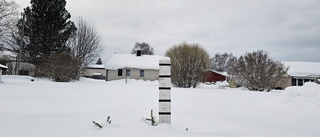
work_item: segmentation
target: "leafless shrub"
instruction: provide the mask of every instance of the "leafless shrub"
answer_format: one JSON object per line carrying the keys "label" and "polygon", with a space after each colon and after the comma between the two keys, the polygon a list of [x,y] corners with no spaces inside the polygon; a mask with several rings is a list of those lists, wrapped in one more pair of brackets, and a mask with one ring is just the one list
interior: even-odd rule
{"label": "leafless shrub", "polygon": [[282,78],[287,76],[287,72],[289,68],[286,68],[285,65],[278,61],[276,61],[270,58],[267,53],[261,50],[258,50],[258,51],[250,53],[248,52],[237,60],[237,64],[233,67],[231,72],[235,78],[238,83],[239,84],[253,91],[266,91],[264,90],[270,91],[271,89],[276,87],[280,83]]}
{"label": "leafless shrub", "polygon": [[78,77],[79,79],[81,69],[87,66],[97,58],[98,58],[103,50],[102,39],[102,37],[98,32],[94,25],[91,24],[85,20],[81,17],[79,17],[75,22],[75,24],[77,28],[76,34],[68,41],[68,44],[71,50],[71,53],[74,59],[79,61],[79,64],[77,64],[78,73]]}
{"label": "leafless shrub", "polygon": [[209,55],[206,51],[197,44],[189,44],[185,42],[182,43],[178,45],[176,45],[168,50],[166,51],[165,56],[170,57],[171,59],[171,66],[172,84],[177,87],[182,87],[187,88],[191,87],[195,88],[196,87],[202,82],[203,78],[203,71],[211,67],[209,56]]}
{"label": "leafless shrub", "polygon": [[72,56],[70,54],[61,52],[63,53],[56,53],[51,55],[48,62],[44,64],[43,69],[39,69],[43,71],[42,73],[46,75],[44,76],[47,77],[51,79],[52,81],[57,82],[69,82],[77,79],[77,65],[79,64],[79,60],[72,58]]}

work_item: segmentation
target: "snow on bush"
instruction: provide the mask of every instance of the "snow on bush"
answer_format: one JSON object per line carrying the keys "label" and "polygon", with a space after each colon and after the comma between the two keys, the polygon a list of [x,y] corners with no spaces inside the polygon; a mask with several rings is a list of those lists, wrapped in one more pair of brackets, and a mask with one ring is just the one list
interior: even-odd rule
{"label": "snow on bush", "polygon": [[281,103],[286,104],[292,104],[298,106],[318,106],[316,107],[320,108],[320,85],[311,82],[307,82],[303,86],[297,87],[299,86],[294,86],[286,88],[284,92],[275,100],[277,100]]}

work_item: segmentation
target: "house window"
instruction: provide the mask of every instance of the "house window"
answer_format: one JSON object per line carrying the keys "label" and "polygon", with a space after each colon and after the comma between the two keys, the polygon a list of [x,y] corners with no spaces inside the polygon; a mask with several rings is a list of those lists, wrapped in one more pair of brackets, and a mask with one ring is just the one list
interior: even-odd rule
{"label": "house window", "polygon": [[130,69],[127,69],[126,72],[126,76],[130,76]]}
{"label": "house window", "polygon": [[118,69],[118,76],[122,76],[123,74],[123,70],[122,69]]}
{"label": "house window", "polygon": [[140,70],[140,77],[144,77],[144,70]]}
{"label": "house window", "polygon": [[296,78],[292,78],[292,86],[297,86],[297,81],[296,83],[297,79]]}
{"label": "house window", "polygon": [[298,79],[298,86],[303,86],[303,79]]}

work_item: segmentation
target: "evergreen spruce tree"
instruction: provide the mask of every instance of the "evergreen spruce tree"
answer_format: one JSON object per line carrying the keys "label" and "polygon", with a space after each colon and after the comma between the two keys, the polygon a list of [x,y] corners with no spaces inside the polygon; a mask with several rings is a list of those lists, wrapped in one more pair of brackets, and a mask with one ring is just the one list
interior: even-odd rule
{"label": "evergreen spruce tree", "polygon": [[[73,22],[69,20],[71,17],[70,13],[65,9],[66,4],[66,0],[31,0],[31,7],[27,7],[23,10],[26,16],[25,27],[25,32],[24,30],[26,44],[23,50],[24,54],[24,58],[31,63],[36,65],[40,65],[49,59],[49,55],[56,53],[67,51],[68,49],[66,45],[66,41],[73,35],[76,30],[76,28]],[[20,31],[21,29],[22,20],[20,20],[18,26]]]}

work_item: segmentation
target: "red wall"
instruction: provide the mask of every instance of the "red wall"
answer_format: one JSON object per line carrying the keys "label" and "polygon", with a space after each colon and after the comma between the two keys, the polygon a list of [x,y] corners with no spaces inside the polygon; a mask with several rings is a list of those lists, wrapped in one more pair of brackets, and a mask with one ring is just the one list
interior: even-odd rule
{"label": "red wall", "polygon": [[204,74],[204,79],[205,77],[204,82],[210,82],[225,81],[226,79],[226,77],[222,75],[215,73],[211,71],[206,72]]}

